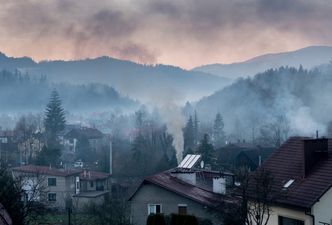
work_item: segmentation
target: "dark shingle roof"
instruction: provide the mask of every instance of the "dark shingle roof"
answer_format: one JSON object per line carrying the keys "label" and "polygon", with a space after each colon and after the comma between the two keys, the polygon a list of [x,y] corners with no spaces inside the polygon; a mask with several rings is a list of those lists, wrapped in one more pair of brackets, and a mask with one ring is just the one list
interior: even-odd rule
{"label": "dark shingle roof", "polygon": [[[302,137],[293,137],[289,139],[264,162],[262,166],[265,170],[269,171],[274,178],[273,190],[277,193],[276,199],[276,203],[282,204],[299,208],[310,209],[332,185],[332,139],[328,139],[328,144],[329,158],[320,161],[314,166],[306,177],[303,176],[304,160],[304,141],[309,139]],[[294,183],[286,190],[282,187],[291,179],[295,179]]]}
{"label": "dark shingle roof", "polygon": [[63,177],[76,175],[82,172],[82,170],[72,169],[59,169],[51,167],[40,166],[32,165],[28,165],[24,166],[18,167],[13,168],[13,171],[25,173],[29,173],[45,175],[57,176],[61,176]]}
{"label": "dark shingle roof", "polygon": [[95,128],[90,128],[82,127],[84,128],[76,129],[78,128],[73,129],[66,134],[65,136],[68,138],[77,138],[83,136],[89,139],[98,139],[103,138],[103,133],[97,129]]}
{"label": "dark shingle roof", "polygon": [[[141,186],[147,183],[153,184],[160,187],[184,197],[192,200],[206,206],[213,208],[218,208],[225,203],[233,203],[234,199],[224,195],[213,193],[215,192],[205,190],[196,186],[192,185],[181,180],[171,175],[170,171],[166,171],[161,173],[145,178]],[[136,193],[135,192],[129,200],[131,200]]]}

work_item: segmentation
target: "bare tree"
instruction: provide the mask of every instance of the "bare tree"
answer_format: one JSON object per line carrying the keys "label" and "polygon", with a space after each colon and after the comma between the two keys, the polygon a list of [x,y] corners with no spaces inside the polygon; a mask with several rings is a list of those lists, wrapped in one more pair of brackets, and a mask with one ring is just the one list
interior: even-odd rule
{"label": "bare tree", "polygon": [[235,192],[235,196],[237,200],[234,204],[230,204],[226,209],[222,215],[225,225],[266,225],[270,218],[271,212],[271,203],[273,203],[273,197],[274,195],[272,187],[273,183],[273,177],[265,170],[261,168],[254,172],[255,173],[250,173],[248,169],[243,167],[239,169],[235,172],[237,179],[237,187]]}
{"label": "bare tree", "polygon": [[[0,195],[1,203],[8,213],[11,218],[13,224],[27,224],[31,221],[33,221],[40,216],[41,216],[45,208],[43,204],[39,200],[42,194],[43,190],[43,180],[40,176],[36,176],[35,179],[28,179],[23,176],[15,176],[6,168],[0,168]],[[5,218],[0,218],[3,220]]]}
{"label": "bare tree", "polygon": [[259,141],[261,144],[265,144],[269,145],[272,143],[275,147],[279,147],[288,137],[290,132],[290,127],[288,119],[283,115],[278,115],[280,116],[276,116],[273,122],[269,124],[263,125],[260,130],[260,136]]}

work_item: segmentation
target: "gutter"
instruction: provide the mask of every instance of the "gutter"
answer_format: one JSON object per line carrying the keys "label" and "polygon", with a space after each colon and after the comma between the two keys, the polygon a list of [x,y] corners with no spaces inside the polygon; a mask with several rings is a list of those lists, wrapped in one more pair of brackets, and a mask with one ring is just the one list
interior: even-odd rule
{"label": "gutter", "polygon": [[309,212],[307,211],[305,211],[305,215],[307,215],[311,217],[312,219],[312,225],[315,225],[315,216]]}

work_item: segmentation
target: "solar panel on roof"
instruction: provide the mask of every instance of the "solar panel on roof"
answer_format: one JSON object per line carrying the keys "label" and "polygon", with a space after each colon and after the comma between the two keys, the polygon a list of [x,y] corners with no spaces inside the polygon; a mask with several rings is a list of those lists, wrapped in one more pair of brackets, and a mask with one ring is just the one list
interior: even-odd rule
{"label": "solar panel on roof", "polygon": [[183,165],[187,162],[191,155],[189,154],[185,156],[185,157],[178,166],[179,168],[183,168]]}
{"label": "solar panel on roof", "polygon": [[181,162],[178,166],[180,168],[184,168],[189,169],[193,167],[198,161],[201,157],[201,155],[198,155],[188,154]]}

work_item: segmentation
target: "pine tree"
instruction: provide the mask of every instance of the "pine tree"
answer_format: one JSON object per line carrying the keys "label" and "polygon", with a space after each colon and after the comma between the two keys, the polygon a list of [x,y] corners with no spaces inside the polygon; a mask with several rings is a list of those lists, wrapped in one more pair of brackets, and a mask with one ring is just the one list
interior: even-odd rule
{"label": "pine tree", "polygon": [[213,141],[216,148],[218,148],[224,145],[225,143],[225,139],[224,124],[223,119],[220,113],[217,113],[214,121],[213,132]]}
{"label": "pine tree", "polygon": [[50,146],[55,147],[53,146],[57,144],[57,134],[64,129],[66,123],[64,110],[62,106],[61,100],[57,91],[53,90],[51,94],[50,100],[48,104],[47,105],[45,115],[44,124],[47,137],[47,144]]}
{"label": "pine tree", "polygon": [[194,116],[194,145],[197,146],[199,140],[198,139],[198,129],[199,131],[198,122],[199,124],[198,117],[195,109]]}
{"label": "pine tree", "polygon": [[204,135],[203,139],[202,139],[198,149],[198,153],[201,154],[202,158],[202,161],[204,161],[205,165],[210,165],[212,169],[216,167],[216,157],[214,148],[212,144],[210,143],[209,136],[208,134],[204,134]]}
{"label": "pine tree", "polygon": [[193,150],[195,146],[194,139],[194,126],[192,116],[190,116],[188,120],[186,125],[183,130],[184,144],[184,152],[187,152],[189,148],[190,149]]}

